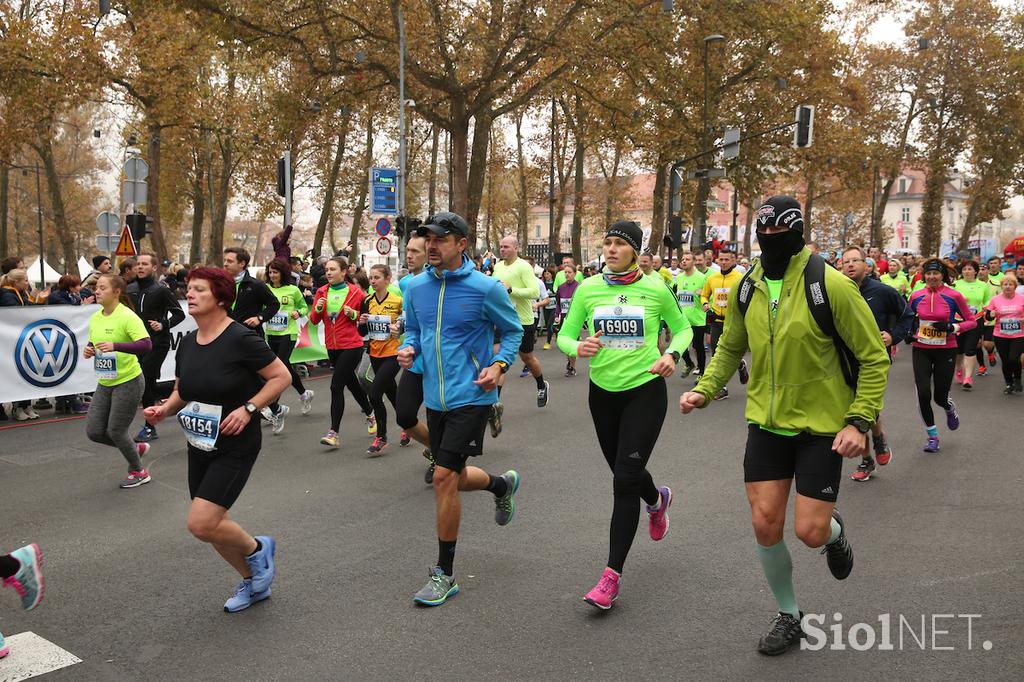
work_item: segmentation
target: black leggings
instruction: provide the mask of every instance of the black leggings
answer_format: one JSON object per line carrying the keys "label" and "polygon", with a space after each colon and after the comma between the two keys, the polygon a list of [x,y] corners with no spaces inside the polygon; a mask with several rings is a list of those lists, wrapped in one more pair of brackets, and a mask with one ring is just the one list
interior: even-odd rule
{"label": "black leggings", "polygon": [[152,338],[152,350],[140,357],[139,362],[145,381],[145,387],[142,397],[142,407],[149,407],[155,404],[157,399],[157,388],[163,363],[169,351],[170,345],[170,338]]}
{"label": "black leggings", "polygon": [[646,467],[661,430],[667,409],[667,390],[665,380],[660,376],[628,391],[609,392],[590,382],[589,405],[601,451],[613,473],[613,488],[614,502],[610,528],[610,546],[607,566],[621,573],[639,523],[641,498],[650,505],[657,504],[659,493]]}
{"label": "black leggings", "polygon": [[1001,367],[1004,379],[1008,385],[1016,382],[1020,382],[1022,377],[1021,355],[1024,350],[1024,338],[1007,338],[995,337],[994,342],[1002,363]]}
{"label": "black leggings", "polygon": [[345,407],[344,389],[346,386],[361,408],[364,414],[368,416],[372,414],[372,409],[367,396],[356,376],[356,371],[360,363],[364,351],[363,346],[355,348],[340,350],[328,350],[329,359],[334,368],[331,384],[331,429],[338,432]]}
{"label": "black leggings", "polygon": [[956,348],[947,348],[925,349],[914,346],[912,354],[913,369],[919,404],[920,413],[927,427],[935,426],[935,418],[931,407],[932,393],[932,383],[934,386],[934,402],[945,411],[952,406],[949,394],[955,370]]}
{"label": "black leggings", "polygon": [[[691,326],[693,337],[691,343],[693,349],[696,357],[696,365],[699,371],[703,374],[706,366],[706,353],[704,343],[704,336],[707,330],[706,326]],[[683,357],[687,365],[692,365],[689,353],[689,348],[683,351]]]}
{"label": "black leggings", "polygon": [[546,329],[547,339],[547,343],[550,345],[554,331],[554,324],[556,308],[545,308],[543,311],[543,321]]}
{"label": "black leggings", "polygon": [[713,356],[717,349],[718,342],[724,330],[724,322],[712,321],[708,326],[708,330],[710,334],[710,347],[711,355]]}
{"label": "black leggings", "polygon": [[[290,361],[290,357],[296,342],[287,335],[267,335],[267,343],[270,348],[285,365],[288,369],[292,380],[292,386],[301,396],[305,391],[303,382]],[[279,405],[276,399],[270,406],[275,413],[279,410]]]}
{"label": "black leggings", "polygon": [[418,424],[418,411],[423,402],[423,375],[409,370],[405,370],[402,374],[398,387],[396,407],[396,421],[402,429],[412,429]]}
{"label": "black leggings", "polygon": [[400,369],[396,356],[382,357],[376,357],[370,356],[370,362],[374,372],[374,379],[369,391],[368,397],[373,408],[377,424],[377,435],[386,440],[387,436],[387,411],[383,399],[385,394],[397,411],[396,392],[397,388],[395,380]]}

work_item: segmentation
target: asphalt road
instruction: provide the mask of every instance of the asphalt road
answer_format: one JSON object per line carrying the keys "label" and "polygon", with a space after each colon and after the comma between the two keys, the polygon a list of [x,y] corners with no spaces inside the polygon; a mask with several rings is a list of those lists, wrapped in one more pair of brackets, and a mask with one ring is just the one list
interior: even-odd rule
{"label": "asphalt road", "polygon": [[[278,571],[272,598],[240,614],[221,611],[238,578],[211,549],[188,535],[185,442],[174,424],[162,427],[149,460],[154,482],[131,492],[117,489],[124,463],[117,451],[87,441],[82,420],[0,430],[1,547],[7,551],[33,540],[43,546],[48,592],[38,611],[23,613],[9,589],[0,596],[0,630],[9,635],[32,630],[84,660],[46,677],[53,680],[607,679],[667,677],[677,679],[1021,679],[1024,674],[1024,543],[1019,502],[1024,484],[1021,417],[1024,398],[1001,396],[1001,378],[978,379],[973,394],[956,393],[964,424],[958,432],[942,434],[942,454],[926,455],[907,353],[900,354],[891,379],[884,419],[896,456],[875,480],[863,484],[844,479],[839,500],[857,560],[851,577],[835,582],[818,552],[805,548],[787,527],[800,606],[805,612],[825,614],[824,629],[840,614],[843,637],[858,622],[857,642],[866,642],[868,625],[877,640],[869,650],[797,650],[771,660],[754,651],[776,608],[758,565],[742,483],[744,389],[733,378],[732,397],[685,419],[671,409],[650,467],[657,482],[676,489],[670,534],[660,544],[649,541],[643,521],[625,571],[616,608],[601,614],[580,601],[605,566],[612,479],[600,455],[586,405],[587,375],[564,379],[560,354],[539,352],[552,383],[552,403],[538,410],[531,379],[507,378],[505,431],[476,462],[496,474],[514,466],[523,475],[516,520],[506,528],[495,527],[491,495],[467,494],[455,570],[463,591],[439,609],[416,608],[411,600],[435,560],[434,503],[418,448],[393,445],[379,460],[364,457],[369,438],[351,402],[342,427],[343,447],[335,452],[317,445],[327,425],[328,381],[310,381],[317,396],[312,416],[290,416],[284,435],[265,435],[263,452],[233,515],[248,531],[276,536]],[[883,614],[890,614],[892,650],[879,650]],[[670,405],[693,380],[670,380]],[[290,390],[284,401],[298,408]]]}

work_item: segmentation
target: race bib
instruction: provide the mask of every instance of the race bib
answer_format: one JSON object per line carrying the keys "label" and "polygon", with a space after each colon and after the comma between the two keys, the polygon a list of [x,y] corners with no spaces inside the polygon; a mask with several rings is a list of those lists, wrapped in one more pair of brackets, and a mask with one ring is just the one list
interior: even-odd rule
{"label": "race bib", "polygon": [[183,429],[188,443],[197,449],[209,452],[215,450],[222,414],[222,407],[191,400],[177,415],[178,420]]}
{"label": "race bib", "polygon": [[267,330],[273,332],[282,332],[287,331],[288,327],[289,317],[286,313],[277,313],[267,322]]}
{"label": "race bib", "polygon": [[644,308],[640,306],[600,306],[594,309],[594,333],[602,332],[602,340],[606,348],[626,350],[633,350],[641,347],[645,344],[644,315]]}
{"label": "race bib", "polygon": [[562,315],[567,314],[571,303],[571,299],[560,299],[560,311]]}
{"label": "race bib", "polygon": [[728,302],[729,288],[715,288],[713,292],[713,302],[715,306],[721,309],[727,308]]}
{"label": "race bib", "polygon": [[390,330],[391,318],[387,315],[369,315],[366,324],[368,332],[368,336],[371,341],[388,341],[391,335]]}
{"label": "race bib", "polygon": [[1008,318],[1004,317],[999,319],[999,330],[1002,335],[1016,337],[1021,336],[1024,331],[1022,328],[1022,320],[1019,318]]}
{"label": "race bib", "polygon": [[694,307],[695,303],[695,294],[691,291],[679,291],[677,294],[677,299],[679,306],[685,308]]}
{"label": "race bib", "polygon": [[102,353],[98,352],[94,357],[94,368],[98,379],[105,380],[116,380],[118,376],[117,361],[116,353]]}
{"label": "race bib", "polygon": [[938,330],[934,328],[934,322],[922,320],[919,325],[917,339],[921,344],[941,346],[946,344],[947,336],[947,332]]}

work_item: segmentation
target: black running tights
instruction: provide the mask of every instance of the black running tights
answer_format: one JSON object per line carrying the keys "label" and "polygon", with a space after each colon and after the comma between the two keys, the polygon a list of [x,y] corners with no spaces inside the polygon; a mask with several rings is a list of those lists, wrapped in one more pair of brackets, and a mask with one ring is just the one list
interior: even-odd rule
{"label": "black running tights", "polygon": [[397,358],[393,356],[380,358],[371,356],[370,362],[374,372],[374,379],[369,391],[369,399],[375,414],[377,425],[377,436],[387,439],[387,412],[384,402],[385,394],[397,411],[396,392],[397,388],[395,380],[400,369]]}
{"label": "black running tights", "polygon": [[613,488],[614,502],[611,522],[608,567],[621,573],[639,524],[641,498],[650,505],[657,504],[659,493],[646,467],[661,430],[667,409],[667,391],[665,379],[658,377],[635,388],[619,392],[609,392],[590,382],[589,399],[590,409],[600,447],[613,475]]}
{"label": "black running tights", "polygon": [[413,372],[407,369],[403,372],[399,382],[396,405],[396,421],[401,428],[407,430],[415,427],[418,422],[418,412],[423,402],[423,374]]}
{"label": "black running tights", "polygon": [[345,408],[344,387],[348,389],[366,415],[372,415],[372,409],[367,396],[356,376],[356,371],[360,363],[364,350],[362,346],[356,348],[340,350],[328,350],[329,358],[334,368],[331,384],[331,429],[338,432]]}
{"label": "black running tights", "polygon": [[912,353],[912,362],[920,412],[926,427],[936,425],[931,403],[933,398],[936,405],[945,410],[951,405],[949,394],[955,370],[955,360],[958,348],[923,349],[915,346]]}
{"label": "black running tights", "polygon": [[1020,382],[1022,377],[1021,355],[1024,350],[1024,338],[1005,338],[995,337],[994,341],[1002,363],[1001,367],[1005,382],[1009,385],[1015,382]]}
{"label": "black running tights", "polygon": [[[287,335],[267,335],[267,343],[270,348],[285,365],[288,369],[292,380],[292,387],[301,395],[306,391],[301,378],[291,363],[290,358],[296,342]],[[279,408],[278,400],[275,400],[270,406],[272,410],[276,413]]]}

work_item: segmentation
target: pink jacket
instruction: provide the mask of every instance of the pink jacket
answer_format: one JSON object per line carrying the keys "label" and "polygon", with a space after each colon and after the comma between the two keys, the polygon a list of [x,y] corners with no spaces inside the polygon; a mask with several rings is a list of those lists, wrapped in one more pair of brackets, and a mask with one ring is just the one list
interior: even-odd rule
{"label": "pink jacket", "polygon": [[950,348],[957,348],[956,334],[952,332],[927,332],[933,322],[945,322],[958,325],[960,332],[971,330],[978,324],[962,294],[958,291],[943,284],[940,288],[933,290],[927,287],[912,294],[908,305],[917,316],[919,325],[913,346],[923,349]]}

